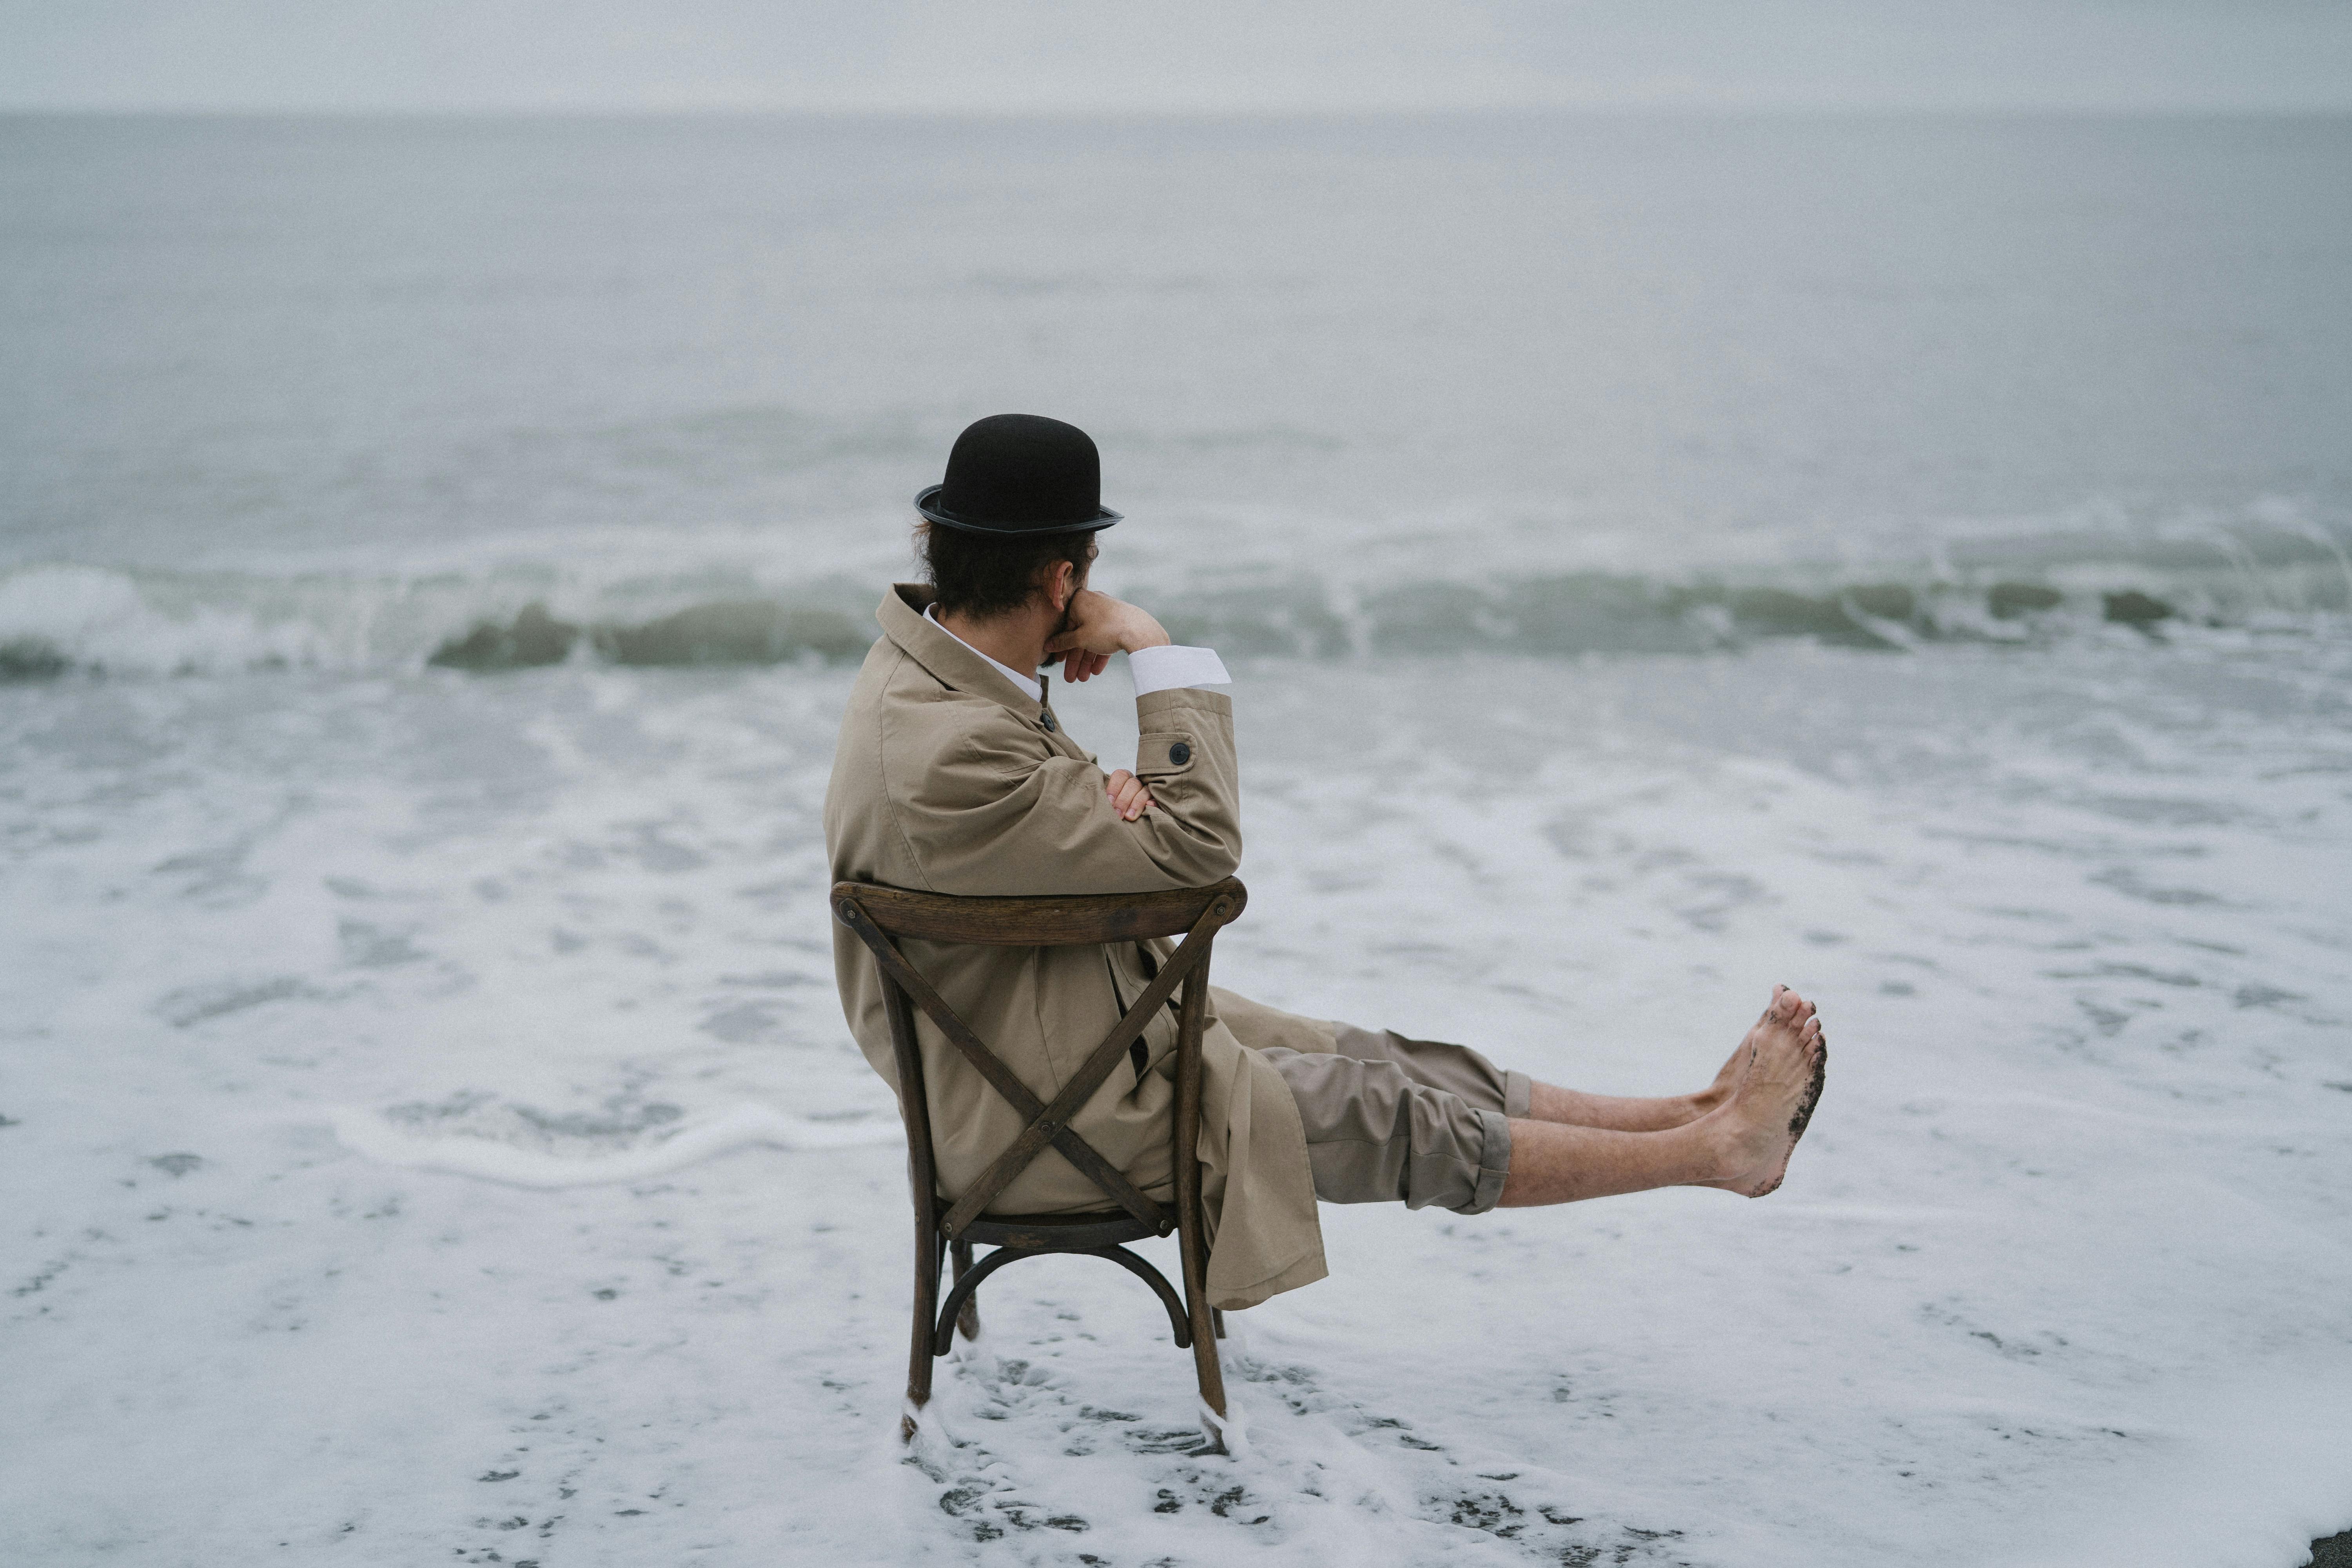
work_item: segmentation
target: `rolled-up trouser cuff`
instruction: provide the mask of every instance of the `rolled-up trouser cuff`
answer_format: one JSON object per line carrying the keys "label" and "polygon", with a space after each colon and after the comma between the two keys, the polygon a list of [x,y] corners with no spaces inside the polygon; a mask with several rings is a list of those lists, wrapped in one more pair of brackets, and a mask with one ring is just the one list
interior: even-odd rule
{"label": "rolled-up trouser cuff", "polygon": [[1464,1215],[1481,1215],[1496,1206],[1507,1179],[1512,1144],[1509,1119],[1499,1113],[1481,1109],[1475,1112],[1482,1126],[1483,1139],[1479,1164],[1471,1202],[1453,1207],[1454,1212]]}
{"label": "rolled-up trouser cuff", "polygon": [[1528,1119],[1530,1112],[1533,1080],[1526,1074],[1516,1069],[1507,1069],[1505,1073],[1506,1086],[1503,1112],[1506,1117],[1512,1119]]}

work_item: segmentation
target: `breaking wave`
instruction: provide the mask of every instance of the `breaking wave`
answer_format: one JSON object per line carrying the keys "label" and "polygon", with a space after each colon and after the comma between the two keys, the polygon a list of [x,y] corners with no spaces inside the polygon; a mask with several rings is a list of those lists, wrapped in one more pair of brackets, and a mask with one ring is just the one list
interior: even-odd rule
{"label": "breaking wave", "polygon": [[751,581],[713,585],[706,573],[672,583],[630,576],[604,585],[562,582],[547,572],[396,575],[319,574],[282,577],[231,573],[194,574],[55,563],[0,573],[0,680],[40,679],[77,673],[110,676],[214,674],[293,668],[386,673],[436,666],[486,673],[586,658],[638,666],[751,664],[855,658],[871,642],[869,590],[835,578],[779,588]]}
{"label": "breaking wave", "polygon": [[[1938,550],[1932,560],[1834,567],[1794,565],[1648,575],[1611,571],[1464,572],[1456,575],[1280,564],[1226,569],[1214,584],[1181,575],[1129,582],[1179,637],[1236,655],[1319,658],[1478,650],[1542,655],[1712,651],[1779,637],[1888,650],[1966,641],[2035,646],[2127,630],[2158,638],[2198,626],[2288,631],[2339,617],[2352,607],[2352,554],[2340,532],[2308,524],[2128,542],[2062,534]],[[581,660],[635,667],[754,665],[856,659],[872,641],[874,585],[839,574],[803,581],[773,573],[618,573],[599,583],[541,568],[272,576],[48,563],[0,572],[0,680],[34,680],[74,675],[146,676],[300,668],[389,673],[438,668],[485,675]]]}

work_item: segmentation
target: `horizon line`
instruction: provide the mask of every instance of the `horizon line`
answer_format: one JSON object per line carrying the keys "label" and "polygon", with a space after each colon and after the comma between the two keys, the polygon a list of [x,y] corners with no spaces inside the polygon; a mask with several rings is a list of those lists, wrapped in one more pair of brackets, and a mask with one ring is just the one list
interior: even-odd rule
{"label": "horizon line", "polygon": [[2307,104],[2189,102],[2134,104],[2021,100],[1981,103],[1654,100],[1581,100],[1288,106],[1208,105],[1031,105],[1027,106],[836,104],[305,105],[0,103],[0,118],[501,121],[614,120],[981,121],[1000,122],[1323,121],[1542,116],[1647,117],[2201,119],[2300,119],[2352,117],[2352,97],[2342,101]]}

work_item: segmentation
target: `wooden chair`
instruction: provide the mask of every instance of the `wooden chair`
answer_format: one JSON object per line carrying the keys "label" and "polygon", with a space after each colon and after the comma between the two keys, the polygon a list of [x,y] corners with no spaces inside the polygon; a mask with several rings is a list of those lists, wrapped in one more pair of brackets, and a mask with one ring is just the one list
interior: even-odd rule
{"label": "wooden chair", "polygon": [[[913,1324],[908,1398],[918,1408],[929,1398],[933,1359],[945,1354],[959,1326],[968,1340],[979,1331],[975,1290],[992,1272],[1024,1258],[1066,1253],[1107,1258],[1150,1284],[1168,1310],[1176,1347],[1192,1349],[1201,1397],[1221,1421],[1227,1407],[1214,1340],[1223,1337],[1222,1316],[1207,1304],[1197,1142],[1202,1095],[1201,1042],[1206,1014],[1210,952],[1215,931],[1239,916],[1248,897],[1241,881],[1229,879],[1205,888],[1111,896],[957,898],[844,881],[832,889],[834,911],[871,950],[882,979],[908,1138],[916,1238]],[[901,952],[893,938],[1013,946],[1102,945],[1181,933],[1184,940],[1050,1105],[1041,1101],[950,1007]],[[1176,1093],[1172,1112],[1173,1209],[1139,1190],[1067,1126],[1180,986]],[[1028,1124],[970,1189],[952,1201],[938,1194],[928,1097],[915,1027],[914,1009],[919,1008],[994,1089],[1018,1110]],[[1011,1215],[988,1213],[988,1205],[1050,1145],[1100,1187],[1117,1207],[1064,1215]],[[1159,1270],[1123,1244],[1172,1231],[1179,1236],[1184,1293],[1181,1300]],[[955,1278],[943,1307],[938,1300],[943,1249],[952,1253]],[[917,1430],[911,1412],[901,1423],[906,1439]],[[974,1243],[995,1248],[975,1264]]]}

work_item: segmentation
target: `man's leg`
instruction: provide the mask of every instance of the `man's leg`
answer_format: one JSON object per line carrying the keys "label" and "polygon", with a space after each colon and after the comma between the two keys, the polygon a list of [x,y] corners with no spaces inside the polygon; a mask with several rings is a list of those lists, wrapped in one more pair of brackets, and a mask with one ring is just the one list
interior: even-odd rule
{"label": "man's leg", "polygon": [[1654,1098],[1622,1097],[1593,1094],[1533,1080],[1528,1119],[1548,1123],[1624,1131],[1656,1131],[1680,1127],[1694,1121],[1728,1101],[1746,1059],[1745,1046],[1733,1053],[1708,1089],[1692,1094]]}
{"label": "man's leg", "polygon": [[1812,1007],[1791,991],[1777,987],[1773,1000],[1726,1068],[1733,1086],[1719,1105],[1692,1121],[1662,1130],[1633,1131],[1513,1118],[1509,1168],[1499,1201],[1501,1207],[1549,1205],[1683,1184],[1712,1186],[1759,1197],[1776,1189],[1821,1091],[1826,1051]]}
{"label": "man's leg", "polygon": [[1692,1094],[1649,1098],[1599,1095],[1552,1085],[1502,1068],[1466,1047],[1409,1038],[1390,1031],[1376,1031],[1291,1015],[1218,988],[1212,988],[1221,1016],[1243,1043],[1255,1049],[1280,1048],[1306,1053],[1328,1052],[1369,1061],[1393,1061],[1412,1080],[1459,1095],[1474,1105],[1500,1110],[1512,1119],[1628,1131],[1654,1131],[1685,1126],[1728,1101],[1747,1058],[1747,1043],[1735,1049],[1708,1088]]}
{"label": "man's leg", "polygon": [[1662,1131],[1686,1125],[1727,1104],[1736,1089],[1748,1060],[1749,1046],[1745,1039],[1727,1058],[1708,1088],[1693,1094],[1657,1098],[1636,1098],[1597,1095],[1534,1081],[1528,1118],[1559,1124],[1631,1131]]}
{"label": "man's leg", "polygon": [[[1587,1095],[1508,1073],[1465,1047],[1304,1019],[1218,990],[1217,1010],[1244,1044],[1260,1050],[1289,1083],[1299,1106],[1319,1196],[1329,1202],[1401,1201],[1475,1215],[1497,1205],[1552,1204],[1679,1184],[1710,1185],[1758,1196],[1775,1188],[1820,1087],[1821,1038],[1811,1005],[1778,987],[1773,1002],[1706,1091],[1656,1100]],[[1769,1070],[1758,1077],[1754,1066],[1768,1057]]]}

